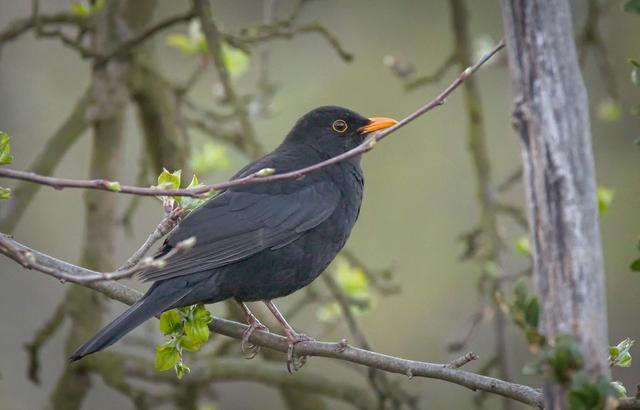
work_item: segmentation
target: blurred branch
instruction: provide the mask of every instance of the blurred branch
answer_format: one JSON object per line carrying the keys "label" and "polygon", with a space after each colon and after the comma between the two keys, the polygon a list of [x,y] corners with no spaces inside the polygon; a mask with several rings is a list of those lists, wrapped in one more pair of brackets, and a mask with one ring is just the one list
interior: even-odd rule
{"label": "blurred branch", "polygon": [[241,35],[234,39],[239,43],[245,45],[249,45],[275,39],[292,39],[296,34],[303,33],[316,33],[322,36],[336,52],[344,62],[352,62],[354,55],[344,49],[338,38],[318,21],[295,27],[291,27],[287,24],[253,27],[244,31]]}
{"label": "blurred branch", "polygon": [[35,15],[25,18],[17,19],[10,23],[4,30],[0,31],[0,50],[4,44],[15,39],[21,35],[33,29],[38,25],[42,27],[53,25],[63,25],[81,28],[82,29],[86,29],[86,21],[85,19],[70,13],[63,12],[49,15]]}
{"label": "blurred branch", "polygon": [[229,103],[234,109],[240,123],[245,138],[249,140],[256,141],[256,136],[247,109],[242,101],[237,94],[233,85],[226,65],[224,59],[222,48],[222,40],[221,35],[214,21],[211,16],[211,10],[208,0],[193,0],[193,5],[194,11],[201,23],[203,33],[207,41],[208,49],[212,59],[220,81],[224,90],[225,96]]}
{"label": "blurred branch", "polygon": [[[486,273],[488,264],[493,265],[500,274],[501,260],[500,254],[502,247],[503,240],[500,234],[498,223],[498,211],[495,198],[495,188],[493,184],[491,173],[491,166],[484,126],[484,119],[482,103],[479,90],[476,81],[472,78],[463,85],[466,113],[468,125],[468,146],[471,156],[476,178],[477,196],[480,206],[480,236],[483,241],[483,251],[475,255],[483,270],[480,282],[489,281],[490,285],[483,290],[494,296],[495,292],[502,293],[502,283],[498,278],[494,279]],[[449,4],[454,35],[454,54],[459,67],[464,68],[470,64],[472,56],[472,40],[469,32],[468,15],[466,0],[450,0]],[[506,318],[499,306],[498,301],[493,298],[492,306],[494,313],[496,355],[500,358],[498,366],[500,378],[508,381],[512,380],[506,332]],[[505,399],[502,407],[506,410],[511,409],[513,404],[510,400]],[[473,329],[482,320],[482,316],[475,316]]]}
{"label": "blurred branch", "polygon": [[48,320],[37,330],[33,340],[24,344],[24,346],[28,354],[28,370],[27,375],[30,381],[37,385],[40,385],[40,363],[39,354],[40,350],[55,334],[64,322],[67,311],[66,301],[63,300],[56,308],[54,312]]}
{"label": "blurred branch", "polygon": [[606,89],[610,96],[615,99],[619,98],[618,86],[616,80],[613,68],[611,64],[605,43],[600,30],[600,23],[606,15],[613,2],[601,4],[599,0],[587,0],[587,15],[586,20],[581,30],[577,35],[576,42],[579,54],[579,60],[581,67],[586,64],[588,52],[591,48],[594,52],[594,58],[600,73]]}
{"label": "blurred branch", "polygon": [[131,38],[122,43],[113,49],[98,57],[96,59],[94,63],[98,66],[105,64],[110,59],[125,55],[146,41],[159,32],[171,27],[177,24],[187,22],[195,16],[194,10],[189,10],[189,11],[173,16],[167,18],[157,23],[146,28]]}
{"label": "blurred branch", "polygon": [[408,116],[401,120],[395,126],[370,134],[362,144],[342,154],[329,159],[301,169],[284,173],[264,176],[260,171],[241,178],[225,182],[205,185],[199,188],[171,190],[167,189],[147,188],[123,185],[116,182],[103,179],[85,180],[49,177],[22,171],[0,168],[0,177],[24,180],[53,187],[57,189],[70,188],[80,188],[150,196],[181,196],[198,197],[205,196],[211,192],[236,186],[299,178],[307,174],[365,153],[373,149],[376,143],[431,110],[444,104],[447,97],[468,79],[486,62],[504,47],[505,43],[501,42],[475,64],[466,68],[452,83],[433,99]]}
{"label": "blurred branch", "polygon": [[452,54],[431,74],[424,75],[418,78],[408,82],[404,85],[406,90],[413,90],[422,86],[435,83],[440,81],[449,70],[455,66],[458,62],[458,57],[456,54]]}
{"label": "blurred branch", "polygon": [[[364,389],[345,382],[335,381],[319,374],[309,373],[297,374],[295,378],[284,372],[280,366],[258,361],[249,361],[234,359],[222,359],[218,358],[213,365],[193,370],[189,377],[191,383],[206,386],[216,382],[239,381],[257,382],[269,386],[294,388],[309,393],[318,394],[351,404],[360,409],[372,409],[376,407],[368,391]],[[127,363],[126,373],[132,377],[147,381],[151,381],[172,384],[177,381],[171,373],[159,373],[153,369],[153,363],[141,359],[131,358]]]}

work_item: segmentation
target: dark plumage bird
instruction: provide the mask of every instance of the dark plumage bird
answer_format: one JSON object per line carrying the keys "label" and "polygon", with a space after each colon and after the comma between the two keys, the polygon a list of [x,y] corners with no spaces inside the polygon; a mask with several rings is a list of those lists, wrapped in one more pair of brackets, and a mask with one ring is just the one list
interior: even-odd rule
{"label": "dark plumage bird", "polygon": [[[275,316],[283,325],[291,347],[301,339],[270,300],[288,295],[309,284],[325,269],[344,245],[359,214],[363,191],[363,175],[358,156],[313,172],[299,179],[284,180],[233,187],[221,192],[188,215],[167,238],[157,256],[165,255],[179,242],[194,236],[196,240],[194,248],[169,258],[163,268],[142,272],[141,279],[155,282],[142,298],[73,353],[70,359],[74,361],[108,347],[148,319],[169,309],[201,303],[211,303],[233,298],[241,304],[250,326],[243,340],[243,348],[251,333],[258,328],[264,328],[243,302],[250,301],[264,301]],[[274,168],[277,174],[292,171],[323,161],[347,151],[362,143],[367,133],[392,126],[397,122],[387,118],[366,118],[346,108],[328,106],[315,109],[300,118],[281,144],[275,150],[240,170],[234,178],[242,177],[266,168]]]}

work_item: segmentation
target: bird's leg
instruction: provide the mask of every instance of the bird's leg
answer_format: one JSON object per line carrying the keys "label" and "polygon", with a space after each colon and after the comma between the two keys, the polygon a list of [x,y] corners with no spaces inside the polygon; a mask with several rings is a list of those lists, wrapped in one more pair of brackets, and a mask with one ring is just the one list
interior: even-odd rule
{"label": "bird's leg", "polygon": [[279,310],[271,300],[263,301],[278,321],[282,324],[289,343],[288,342],[287,361],[287,370],[291,373],[300,369],[306,362],[306,356],[296,357],[294,353],[295,345],[298,343],[305,341],[312,341],[315,340],[306,335],[301,333],[297,333],[287,321]]}
{"label": "bird's leg", "polygon": [[254,358],[260,350],[259,346],[252,344],[249,340],[254,331],[258,329],[269,332],[269,329],[259,321],[255,315],[253,314],[245,303],[236,299],[235,300],[242,309],[249,327],[243,334],[241,345],[242,352],[245,353],[245,358],[250,359]]}

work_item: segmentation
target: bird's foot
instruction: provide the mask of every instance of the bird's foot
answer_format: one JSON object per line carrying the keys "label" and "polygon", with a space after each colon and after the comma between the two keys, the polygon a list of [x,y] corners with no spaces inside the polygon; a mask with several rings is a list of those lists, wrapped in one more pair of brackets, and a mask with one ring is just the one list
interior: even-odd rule
{"label": "bird's foot", "polygon": [[316,340],[304,334],[295,332],[295,331],[286,329],[285,332],[288,340],[287,361],[287,369],[290,374],[293,374],[293,372],[298,371],[306,362],[308,356],[299,356],[295,355],[295,347],[298,343],[308,341],[314,341]]}
{"label": "bird's foot", "polygon": [[249,340],[253,333],[258,330],[269,332],[269,329],[258,320],[255,316],[251,315],[252,316],[248,318],[249,326],[243,334],[241,345],[241,349],[244,354],[246,359],[252,359],[260,352],[260,347],[250,342]]}

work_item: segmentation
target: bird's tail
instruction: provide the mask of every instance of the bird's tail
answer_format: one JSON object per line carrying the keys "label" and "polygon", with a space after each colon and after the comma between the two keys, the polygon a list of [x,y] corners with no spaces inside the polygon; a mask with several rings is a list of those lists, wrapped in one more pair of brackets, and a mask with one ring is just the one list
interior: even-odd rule
{"label": "bird's tail", "polygon": [[74,352],[69,359],[71,362],[76,361],[90,354],[100,351],[113,344],[137,327],[150,318],[172,307],[176,302],[184,297],[185,293],[180,292],[177,294],[165,295],[157,288],[151,288],[142,298],[132,305],[122,314],[95,334],[92,338]]}

